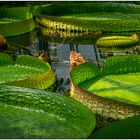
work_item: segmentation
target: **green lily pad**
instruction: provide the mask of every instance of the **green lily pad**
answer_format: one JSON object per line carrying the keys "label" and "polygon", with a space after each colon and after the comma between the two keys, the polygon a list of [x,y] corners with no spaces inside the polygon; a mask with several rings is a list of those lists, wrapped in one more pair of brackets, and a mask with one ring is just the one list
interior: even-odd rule
{"label": "green lily pad", "polygon": [[97,40],[96,45],[99,50],[102,50],[106,51],[108,50],[115,51],[119,50],[117,51],[128,50],[130,49],[130,51],[133,47],[133,49],[137,48],[138,44],[138,38],[137,34],[133,34],[133,35],[129,37],[127,36],[113,36],[101,37],[101,38]]}
{"label": "green lily pad", "polygon": [[45,89],[49,87],[53,84],[55,80],[55,76],[49,64],[37,58],[30,56],[26,55],[22,55],[18,56],[15,62],[13,60],[9,55],[2,53],[0,53],[0,76],[1,74],[0,80],[0,84],[4,84],[7,83],[7,84],[20,86],[33,88],[40,89]]}
{"label": "green lily pad", "polygon": [[64,96],[59,94],[47,91],[32,89],[21,87],[2,85],[0,85],[0,138],[87,138],[90,133],[92,132],[95,127],[96,122],[95,117],[90,110],[79,102],[69,97]]}
{"label": "green lily pad", "polygon": [[125,103],[129,104],[140,105],[140,55],[129,55],[125,56],[117,56],[108,58],[104,63],[104,66],[101,72],[98,67],[94,64],[91,62],[86,62],[74,68],[71,72],[71,79],[73,83],[77,85],[82,89],[96,95],[114,100]]}
{"label": "green lily pad", "polygon": [[90,138],[101,139],[133,139],[131,138],[135,139],[139,139],[140,137],[140,128],[139,130],[140,126],[140,117],[139,115],[137,116],[131,117],[127,119],[112,123],[112,124],[106,126],[99,130],[94,133],[93,134]]}
{"label": "green lily pad", "polygon": [[0,8],[0,34],[4,36],[13,36],[23,34],[29,32],[33,30],[35,26],[35,21],[34,23],[32,12],[31,14],[31,9],[28,7],[13,7],[11,8]]}
{"label": "green lily pad", "polygon": [[140,6],[135,4],[124,3],[106,2],[94,2],[90,3],[74,3],[68,4],[70,3],[64,4],[53,4],[45,6],[40,7],[40,12],[37,16],[37,22],[43,25],[44,26],[55,29],[69,31],[78,31],[82,32],[91,31],[114,32],[129,31],[136,31],[140,29],[139,27],[139,23],[140,15],[139,17]]}

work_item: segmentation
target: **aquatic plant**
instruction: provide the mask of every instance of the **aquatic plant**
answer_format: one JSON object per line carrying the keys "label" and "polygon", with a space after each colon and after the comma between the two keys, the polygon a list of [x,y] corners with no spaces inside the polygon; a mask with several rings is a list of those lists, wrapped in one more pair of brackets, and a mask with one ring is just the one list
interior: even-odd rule
{"label": "aquatic plant", "polygon": [[[140,90],[140,55],[127,55],[123,56],[117,56],[111,57],[105,60],[102,71],[101,71],[97,65],[91,62],[78,63],[80,64],[71,70],[70,76],[72,85],[71,88],[71,96],[76,99],[80,101],[93,111],[93,113],[97,114],[97,123],[98,127],[100,127],[109,121],[114,120],[118,120],[127,118],[135,115],[140,114],[140,98],[139,94]],[[78,61],[78,57],[74,57],[76,58],[72,60],[74,61]],[[98,119],[100,120],[98,123]]]}
{"label": "aquatic plant", "polygon": [[53,84],[55,80],[55,76],[53,71],[48,63],[43,61],[38,58],[27,55],[19,55],[16,60],[15,62],[14,62],[12,57],[4,53],[0,53],[0,74],[1,76],[0,80],[0,84],[6,84],[19,86],[23,87],[27,87],[39,89],[45,89],[49,87]]}
{"label": "aquatic plant", "polygon": [[140,128],[139,130],[140,124],[139,125],[140,119],[140,115],[136,116],[126,119],[115,122],[104,127],[92,134],[93,135],[89,138],[98,139],[103,139],[101,138],[106,139],[132,139],[130,138],[136,139],[140,138]]}
{"label": "aquatic plant", "polygon": [[33,16],[31,12],[29,7],[15,7],[11,8],[0,8],[0,34],[6,36],[12,36],[22,34],[29,32],[33,30],[35,26],[35,23],[33,19]]}
{"label": "aquatic plant", "polygon": [[[88,33],[90,32],[85,33],[87,32],[82,33],[78,32],[72,32],[68,31],[54,30],[49,28],[43,27],[40,26],[39,28],[38,37],[42,39],[47,40],[51,42],[63,43],[68,44],[87,44],[85,45],[90,44],[95,44],[97,40],[101,35],[103,33],[99,32],[101,31],[93,32]],[[56,37],[54,37],[54,34],[56,34],[56,33],[60,35]]]}
{"label": "aquatic plant", "polygon": [[97,40],[96,45],[99,50],[108,51],[112,51],[110,52],[117,51],[128,50],[132,48],[136,48],[138,45],[138,36],[137,34],[133,34],[133,35],[129,37],[125,36],[110,36],[102,37]]}
{"label": "aquatic plant", "polygon": [[14,86],[0,85],[0,122],[0,138],[87,138],[90,133],[91,133],[95,126],[96,121],[94,116],[91,111],[79,102],[71,98],[60,95],[52,92],[27,88],[19,87]]}
{"label": "aquatic plant", "polygon": [[111,32],[132,31],[140,30],[139,21],[140,6],[135,4],[122,3],[108,2],[93,2],[91,3],[81,3],[61,4],[53,4],[45,6],[42,6],[40,10],[40,14],[36,15],[37,23],[50,28],[66,31],[72,31],[87,32],[94,31]]}

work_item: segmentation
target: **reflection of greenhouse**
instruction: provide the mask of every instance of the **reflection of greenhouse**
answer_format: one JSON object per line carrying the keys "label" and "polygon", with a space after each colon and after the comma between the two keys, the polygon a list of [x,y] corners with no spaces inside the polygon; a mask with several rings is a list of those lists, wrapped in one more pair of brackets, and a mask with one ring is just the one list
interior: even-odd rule
{"label": "reflection of greenhouse", "polygon": [[[125,52],[121,51],[119,53],[117,52],[108,52],[101,50],[103,51],[98,50],[96,47],[96,45],[85,45],[69,44],[65,44],[49,42],[46,40],[41,40],[40,38],[39,43],[39,44],[38,48],[39,52],[45,52],[46,50],[47,55],[52,57],[52,61],[55,61],[55,60],[53,60],[53,57],[58,57],[58,60],[56,60],[57,61],[69,61],[69,58],[67,56],[70,51],[74,50],[74,51],[82,53],[88,60],[98,62],[98,60],[104,59],[105,58],[109,55],[110,56],[124,54],[126,53],[127,54],[139,53],[137,52],[138,48],[137,50],[133,50],[133,48],[127,51],[127,49]],[[64,52],[66,53],[63,53]]]}

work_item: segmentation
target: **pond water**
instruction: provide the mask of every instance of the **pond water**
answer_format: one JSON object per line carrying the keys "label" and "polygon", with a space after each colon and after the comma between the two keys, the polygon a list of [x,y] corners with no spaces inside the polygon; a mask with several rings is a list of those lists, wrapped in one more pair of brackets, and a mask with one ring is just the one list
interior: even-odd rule
{"label": "pond water", "polygon": [[[54,70],[56,75],[59,80],[63,79],[65,81],[68,79],[70,71],[69,70],[69,64],[70,60],[69,58],[69,54],[71,50],[74,50],[80,53],[89,61],[95,62],[98,66],[102,67],[102,63],[105,58],[115,55],[119,55],[134,54],[140,53],[140,49],[139,44],[137,48],[138,49],[133,50],[133,48],[128,50],[117,52],[107,51],[109,52],[98,50],[95,44],[97,39],[103,36],[108,36],[104,34],[100,35],[96,34],[92,35],[87,35],[79,33],[65,33],[61,32],[61,33],[52,32],[46,28],[42,27],[40,27],[29,33],[17,36],[9,37],[7,37],[8,48],[5,52],[11,54],[14,58],[18,55],[23,54],[27,54],[32,55],[37,57],[42,53],[47,55],[48,59],[48,61],[51,65]],[[125,33],[121,33],[120,35],[127,34]],[[134,33],[126,33],[131,35]],[[67,88],[68,90],[69,88],[69,84]],[[111,35],[113,34],[109,34],[107,35]],[[116,35],[115,32],[114,35]]]}

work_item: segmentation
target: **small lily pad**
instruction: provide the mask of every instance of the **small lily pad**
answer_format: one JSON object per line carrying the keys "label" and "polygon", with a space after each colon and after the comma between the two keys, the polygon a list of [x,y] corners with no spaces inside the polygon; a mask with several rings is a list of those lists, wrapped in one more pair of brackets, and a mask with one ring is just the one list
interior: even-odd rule
{"label": "small lily pad", "polygon": [[55,80],[55,76],[53,70],[52,72],[51,66],[47,63],[35,57],[27,55],[21,55],[17,57],[16,61],[13,61],[12,57],[9,56],[9,55],[2,53],[0,53],[0,76],[1,74],[0,80],[0,84],[4,84],[7,83],[7,84],[20,86],[33,88],[40,89],[45,89],[49,87],[53,84]]}

